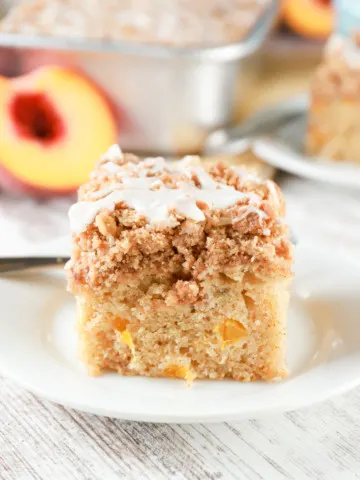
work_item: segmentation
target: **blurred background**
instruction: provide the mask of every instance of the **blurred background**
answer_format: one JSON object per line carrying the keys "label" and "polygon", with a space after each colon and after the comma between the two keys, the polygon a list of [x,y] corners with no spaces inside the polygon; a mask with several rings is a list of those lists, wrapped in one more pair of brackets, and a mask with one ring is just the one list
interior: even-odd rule
{"label": "blurred background", "polygon": [[[3,0],[0,4],[0,209],[3,228],[12,228],[14,217],[19,220],[14,231],[18,236],[34,234],[37,238],[66,232],[66,211],[79,185],[85,181],[99,157],[112,143],[119,142],[122,149],[144,155],[163,155],[170,157],[202,152],[208,135],[215,130],[242,123],[268,105],[295,94],[309,91],[314,72],[322,61],[325,44],[334,32],[349,35],[360,27],[360,2],[353,0],[196,0],[118,0]],[[266,166],[251,154],[237,159],[240,163],[247,163],[266,176],[274,176],[274,169]],[[29,215],[38,219],[29,224]]]}
{"label": "blurred background", "polygon": [[[229,2],[176,0],[169,2],[158,0],[85,1],[59,0],[2,0],[0,15],[0,106],[5,112],[0,141],[0,163],[5,171],[0,182],[5,188],[37,194],[40,189],[58,193],[71,191],[84,181],[99,155],[112,143],[119,141],[123,149],[148,154],[163,154],[170,156],[201,152],[208,134],[217,128],[241,122],[269,103],[307,89],[313,72],[320,60],[325,42],[334,30],[338,10],[331,0],[233,0]],[[96,132],[90,143],[84,130]],[[17,180],[30,187],[23,189]]]}

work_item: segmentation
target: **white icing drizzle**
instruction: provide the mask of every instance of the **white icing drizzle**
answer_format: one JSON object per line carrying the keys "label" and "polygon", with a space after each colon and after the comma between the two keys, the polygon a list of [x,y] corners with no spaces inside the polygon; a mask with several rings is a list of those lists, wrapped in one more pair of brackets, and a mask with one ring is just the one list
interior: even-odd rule
{"label": "white icing drizzle", "polygon": [[99,199],[107,195],[108,195],[118,188],[122,188],[122,184],[117,182],[115,183],[113,183],[106,187],[100,190],[98,190],[89,194],[89,197],[92,199],[98,200]]}
{"label": "white icing drizzle", "polygon": [[146,158],[138,165],[138,169],[145,171],[145,174],[149,174],[147,173],[154,174],[160,172],[169,168],[164,158],[160,157],[156,157],[154,158]]}
{"label": "white icing drizzle", "polygon": [[122,151],[119,145],[115,144],[113,145],[111,145],[107,151],[101,158],[101,160],[107,160],[110,162],[114,161],[115,160],[121,160],[123,157]]}
{"label": "white icing drizzle", "polygon": [[256,175],[241,167],[233,167],[234,170],[243,180],[247,181],[251,181],[255,183],[255,184],[259,184],[262,182]]}
{"label": "white icing drizzle", "polygon": [[333,34],[328,41],[326,47],[326,54],[341,53],[344,59],[351,68],[356,69],[360,69],[360,48],[349,38],[347,38],[338,34]]}
{"label": "white icing drizzle", "polygon": [[242,215],[233,219],[233,223],[236,223],[242,220],[250,214],[253,213],[257,214],[259,216],[260,222],[261,222],[269,217],[268,216],[263,210],[261,210],[254,205],[248,205],[250,206],[245,206],[241,209],[239,209],[241,213],[241,211],[243,211]]}
{"label": "white icing drizzle", "polygon": [[270,195],[272,198],[277,208],[280,204],[280,201],[278,193],[275,186],[273,182],[269,180],[268,179],[266,183],[270,193]]}
{"label": "white icing drizzle", "polygon": [[[203,167],[183,162],[188,165],[183,170],[186,176],[190,177],[195,174],[200,184],[200,188],[186,182],[179,180],[176,188],[169,188],[162,182],[158,176],[147,176],[165,170],[175,172],[179,172],[179,165],[172,167],[162,158],[148,158],[139,164],[129,163],[122,165],[116,165],[116,172],[120,175],[121,182],[113,183],[101,190],[89,194],[90,198],[96,201],[82,201],[75,204],[70,208],[69,214],[71,230],[77,233],[84,231],[94,220],[97,214],[102,210],[113,211],[116,205],[121,202],[134,209],[138,214],[147,218],[150,225],[163,227],[176,225],[178,222],[172,211],[196,222],[205,221],[205,216],[197,202],[205,203],[210,209],[224,209],[241,201],[248,200],[250,204],[243,207],[245,216],[252,212],[258,214],[261,221],[268,216],[254,205],[259,205],[260,197],[253,193],[244,193],[237,190],[233,187],[216,181],[205,171]],[[122,155],[120,149],[110,149],[110,157]]]}
{"label": "white icing drizzle", "polygon": [[110,173],[116,173],[120,171],[120,166],[115,163],[109,161],[101,165],[101,168],[105,170]]}
{"label": "white icing drizzle", "polygon": [[168,169],[168,166],[164,158],[160,157],[152,158],[146,158],[139,164],[131,162],[121,165],[114,163],[114,160],[118,160],[122,158],[118,156],[115,156],[113,151],[108,157],[106,153],[102,158],[108,160],[106,163],[101,164],[101,168],[111,173],[117,173],[126,174],[130,170],[134,172],[136,171],[139,176],[145,176],[148,174],[154,174],[162,171]]}
{"label": "white icing drizzle", "polygon": [[171,167],[174,171],[180,171],[190,166],[197,166],[201,164],[201,161],[199,156],[195,155],[186,155],[188,156],[184,156],[181,160],[179,160],[172,162]]}

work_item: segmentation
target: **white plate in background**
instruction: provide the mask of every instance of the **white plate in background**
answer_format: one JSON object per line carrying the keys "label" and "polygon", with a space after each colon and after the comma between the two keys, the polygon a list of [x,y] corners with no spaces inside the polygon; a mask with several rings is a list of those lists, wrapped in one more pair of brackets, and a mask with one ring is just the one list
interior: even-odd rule
{"label": "white plate in background", "polygon": [[196,381],[188,388],[183,380],[133,377],[121,377],[115,374],[107,374],[100,377],[89,377],[76,355],[75,311],[73,298],[65,290],[64,273],[41,275],[26,274],[0,277],[0,299],[2,311],[0,318],[0,373],[39,395],[63,405],[92,413],[125,419],[154,422],[212,422],[241,420],[275,412],[291,410],[318,402],[344,392],[360,384],[360,299],[358,292],[360,281],[360,266],[349,258],[320,249],[302,245],[297,247],[294,285],[289,315],[288,361],[291,372],[289,378],[280,383],[255,382],[246,384],[232,381]]}
{"label": "white plate in background", "polygon": [[306,178],[329,183],[334,185],[360,189],[360,165],[347,161],[333,161],[306,155],[304,149],[307,118],[309,106],[309,100],[307,94],[301,94],[290,98],[260,111],[240,126],[215,131],[208,137],[205,147],[205,153],[209,154],[218,152],[229,153],[236,153],[244,149],[244,142],[250,144],[253,151],[258,157],[277,169]]}

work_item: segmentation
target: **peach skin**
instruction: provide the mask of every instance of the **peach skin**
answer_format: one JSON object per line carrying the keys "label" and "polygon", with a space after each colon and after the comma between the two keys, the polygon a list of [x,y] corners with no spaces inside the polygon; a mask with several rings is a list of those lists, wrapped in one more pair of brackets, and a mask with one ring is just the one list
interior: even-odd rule
{"label": "peach skin", "polygon": [[[101,152],[105,151],[109,145],[115,143],[117,138],[117,128],[112,109],[107,100],[89,80],[73,70],[57,66],[47,66],[20,77],[0,82],[0,134],[0,183],[13,189],[28,192],[42,194],[50,193],[63,194],[74,190],[86,180]],[[2,83],[6,84],[1,88]]]}
{"label": "peach skin", "polygon": [[283,0],[282,5],[282,14],[284,22],[294,31],[299,34],[307,37],[318,38],[325,38],[330,35],[333,29],[334,17],[333,9],[331,0]]}

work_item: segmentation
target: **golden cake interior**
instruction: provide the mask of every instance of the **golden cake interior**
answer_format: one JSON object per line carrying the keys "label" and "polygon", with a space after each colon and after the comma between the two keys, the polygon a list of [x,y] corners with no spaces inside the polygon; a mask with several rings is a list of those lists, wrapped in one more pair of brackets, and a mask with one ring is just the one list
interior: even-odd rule
{"label": "golden cake interior", "polygon": [[[91,374],[114,370],[123,375],[167,376],[192,380],[196,378],[218,379],[228,377],[237,380],[276,379],[286,376],[285,354],[288,290],[292,275],[292,250],[286,225],[283,220],[284,203],[280,190],[272,181],[260,179],[240,168],[219,163],[203,166],[197,158],[187,158],[174,169],[160,159],[147,159],[144,163],[132,155],[113,150],[98,165],[89,182],[80,189],[78,202],[70,213],[73,232],[73,254],[67,268],[70,288],[77,298],[79,340],[81,355]],[[197,199],[196,205],[202,216],[202,220],[191,218],[179,207],[169,208],[165,221],[149,221],[141,207],[133,208],[142,194],[133,190],[135,201],[119,201],[107,209],[109,192],[120,191],[126,196],[134,178],[154,179],[151,188],[153,192],[180,193],[183,188],[206,189],[210,180],[227,195],[235,194],[241,199],[220,209]]]}

